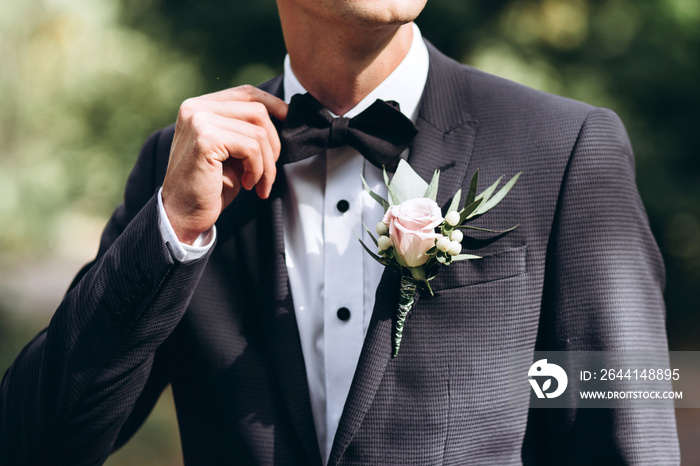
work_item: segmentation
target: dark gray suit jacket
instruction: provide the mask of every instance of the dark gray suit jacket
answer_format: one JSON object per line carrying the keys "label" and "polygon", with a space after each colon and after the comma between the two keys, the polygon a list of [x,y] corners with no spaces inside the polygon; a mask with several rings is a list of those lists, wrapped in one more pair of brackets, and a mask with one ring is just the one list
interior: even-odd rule
{"label": "dark gray suit jacket", "polygon": [[[528,393],[520,393],[525,402],[513,405],[503,388],[503,374],[512,355],[544,350],[667,349],[662,291],[665,271],[635,185],[633,155],[623,125],[613,112],[539,92],[458,64],[430,47],[430,69],[409,162],[425,179],[438,167],[442,170],[438,202],[443,206],[479,167],[483,188],[502,175],[524,174],[504,201],[478,222],[493,228],[520,227],[496,241],[465,238],[464,249],[483,255],[483,260],[458,262],[442,270],[433,283],[436,297],[420,296],[407,322],[399,358],[390,359],[392,318],[397,306],[398,277],[389,271],[382,277],[371,322],[330,456],[331,465],[604,464],[676,464],[679,457],[673,410],[527,410]],[[4,465],[39,464],[99,464],[140,426],[165,386],[172,383],[186,464],[321,465],[311,412],[305,371],[284,259],[281,198],[285,181],[280,175],[269,201],[244,191],[218,219],[218,242],[208,257],[185,264],[174,261],[157,228],[156,191],[163,179],[173,134],[173,127],[155,133],[146,143],[127,184],[124,201],[106,226],[96,260],[81,271],[48,327],[27,345],[3,378],[0,394],[0,463]],[[269,92],[280,94],[280,77],[263,86]]]}

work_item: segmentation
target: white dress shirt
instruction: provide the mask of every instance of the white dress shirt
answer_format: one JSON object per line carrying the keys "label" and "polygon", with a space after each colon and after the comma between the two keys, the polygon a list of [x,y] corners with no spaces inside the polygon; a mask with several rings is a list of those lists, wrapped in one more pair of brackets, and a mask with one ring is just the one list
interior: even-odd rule
{"label": "white dress shirt", "polygon": [[[375,167],[353,148],[345,146],[284,166],[288,188],[284,200],[284,234],[286,261],[308,381],[311,404],[322,460],[326,464],[359,358],[375,301],[375,293],[384,268],[363,251],[353,232],[369,246],[374,245],[362,227],[363,223],[373,231],[383,215],[383,209],[364,191],[360,176],[361,172],[374,192],[387,197],[381,170]],[[414,23],[412,43],[408,54],[393,72],[360,102],[343,116],[352,118],[370,106],[377,99],[397,101],[403,114],[416,121],[419,103],[427,78],[429,63],[428,52],[418,28]],[[216,233],[214,228],[208,237],[201,237],[194,247],[179,243],[167,219],[159,193],[160,211],[160,229],[166,241],[171,241],[177,260],[189,260],[201,257],[211,245]],[[293,73],[288,55],[284,63],[284,99],[288,104],[294,94],[306,92]]]}
{"label": "white dress shirt", "polygon": [[[375,226],[382,218],[384,209],[363,189],[360,173],[374,191],[386,198],[386,191],[381,170],[371,164],[355,149],[345,146],[328,150],[322,154],[284,166],[288,187],[284,202],[284,233],[286,260],[307,375],[314,420],[323,462],[327,462],[338,425],[359,358],[375,301],[375,293],[384,268],[364,251],[352,232],[363,238],[364,244],[375,247],[363,227],[363,223],[374,232]],[[360,102],[343,116],[353,118],[378,99],[397,101],[405,115],[415,121],[419,102],[426,82],[428,70],[428,53],[418,28],[414,24],[412,45],[406,57],[392,73]],[[287,55],[284,67],[285,100],[288,104],[294,94],[306,92],[294,75]]]}

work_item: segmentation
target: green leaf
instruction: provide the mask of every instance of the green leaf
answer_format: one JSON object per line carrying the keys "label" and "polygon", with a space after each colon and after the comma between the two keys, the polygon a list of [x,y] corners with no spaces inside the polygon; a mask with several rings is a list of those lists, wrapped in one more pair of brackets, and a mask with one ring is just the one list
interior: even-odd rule
{"label": "green leaf", "polygon": [[492,233],[506,233],[512,231],[517,228],[520,224],[516,224],[516,225],[508,229],[504,230],[494,230],[483,228],[471,226],[464,225],[460,225],[456,228],[461,228],[473,230],[482,231]]}
{"label": "green leaf", "polygon": [[455,261],[465,260],[476,259],[480,259],[483,257],[474,255],[466,254],[457,254],[459,255],[452,256],[452,260]]}
{"label": "green leaf", "polygon": [[358,240],[362,246],[371,257],[381,264],[385,266],[389,265],[379,256],[370,250],[360,238],[355,234],[355,236]]}
{"label": "green leaf", "polygon": [[428,187],[423,196],[424,197],[435,201],[438,193],[439,175],[440,174],[439,170],[435,170],[434,174]]}
{"label": "green leaf", "polygon": [[378,247],[378,241],[372,233],[362,221],[362,224],[365,229],[376,246]]}
{"label": "green leaf", "polygon": [[489,199],[484,201],[477,211],[477,215],[481,215],[497,205],[508,193],[517,181],[522,172],[519,172],[504,185],[493,197]]}
{"label": "green leaf", "polygon": [[429,282],[427,281],[423,281],[425,282],[422,282],[425,286],[429,292],[432,298],[434,295],[434,293],[431,287]]}
{"label": "green leaf", "polygon": [[[392,205],[396,205],[399,203],[397,203],[391,187],[389,177],[387,172],[385,166],[382,166],[384,183],[387,186],[389,202]],[[385,207],[385,213],[387,209]]]}
{"label": "green leaf", "polygon": [[447,212],[454,211],[458,211],[459,209],[459,203],[461,199],[461,189],[459,189],[455,194],[449,207],[447,211]]}
{"label": "green leaf", "polygon": [[466,207],[465,208],[461,213],[460,211],[460,220],[459,224],[463,223],[466,219],[470,218],[482,202],[482,199],[477,199]]}
{"label": "green leaf", "polygon": [[363,185],[365,189],[375,201],[379,203],[383,208],[385,212],[387,211],[390,205],[389,205],[388,201],[380,196],[370,189],[363,175],[361,173],[361,178]]}
{"label": "green leaf", "polygon": [[481,199],[483,203],[484,202],[487,202],[493,193],[500,182],[502,178],[502,176],[497,179],[495,183],[494,183],[488,188],[476,197],[475,199]]}
{"label": "green leaf", "polygon": [[466,205],[472,204],[475,200],[476,193],[477,189],[478,179],[479,169],[478,171],[478,167],[472,177],[467,195],[466,201]]}
{"label": "green leaf", "polygon": [[389,189],[393,204],[399,204],[411,199],[422,198],[429,186],[410,166],[407,162],[401,159],[397,169],[389,185]]}

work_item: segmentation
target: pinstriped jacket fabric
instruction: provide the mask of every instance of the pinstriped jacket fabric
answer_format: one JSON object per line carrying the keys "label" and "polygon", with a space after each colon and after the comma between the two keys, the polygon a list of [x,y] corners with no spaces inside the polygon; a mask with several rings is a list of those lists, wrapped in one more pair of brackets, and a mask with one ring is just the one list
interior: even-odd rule
{"label": "pinstriped jacket fabric", "polygon": [[[425,179],[437,168],[442,169],[438,202],[443,206],[457,189],[465,187],[477,167],[484,187],[503,174],[524,173],[511,193],[484,218],[490,228],[520,227],[497,240],[465,238],[464,249],[483,256],[483,260],[459,262],[441,270],[434,282],[435,297],[420,296],[407,322],[399,358],[390,359],[392,318],[397,304],[398,277],[387,271],[378,286],[376,305],[329,460],[330,465],[677,464],[679,456],[673,411],[585,409],[528,410],[529,393],[506,393],[503,376],[513,355],[542,350],[667,350],[663,296],[664,269],[635,185],[633,155],[623,125],[613,112],[536,91],[456,63],[430,46],[430,69],[417,123],[419,133],[411,148],[409,162]],[[178,416],[185,465],[320,465],[300,344],[284,260],[282,201],[285,179],[278,178],[271,199],[264,201],[244,191],[218,220],[218,241],[210,255],[190,263],[176,263],[158,235],[155,192],[163,179],[173,134],[172,126],[149,137],[128,180],[124,201],[106,226],[96,260],[81,270],[48,327],[27,345],[4,376],[0,390],[0,465],[99,465],[140,426],[165,386],[172,384]],[[282,81],[278,77],[262,87],[279,95]]]}

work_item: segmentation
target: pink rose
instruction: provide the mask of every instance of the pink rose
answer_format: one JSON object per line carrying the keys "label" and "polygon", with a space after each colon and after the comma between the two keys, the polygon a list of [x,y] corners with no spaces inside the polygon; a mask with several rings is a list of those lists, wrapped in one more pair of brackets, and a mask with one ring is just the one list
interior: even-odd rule
{"label": "pink rose", "polygon": [[389,234],[395,250],[409,267],[415,267],[425,264],[429,258],[425,253],[435,244],[435,240],[443,236],[435,232],[435,228],[443,222],[440,208],[433,200],[426,198],[415,198],[390,207],[384,215],[383,222],[389,226]]}

